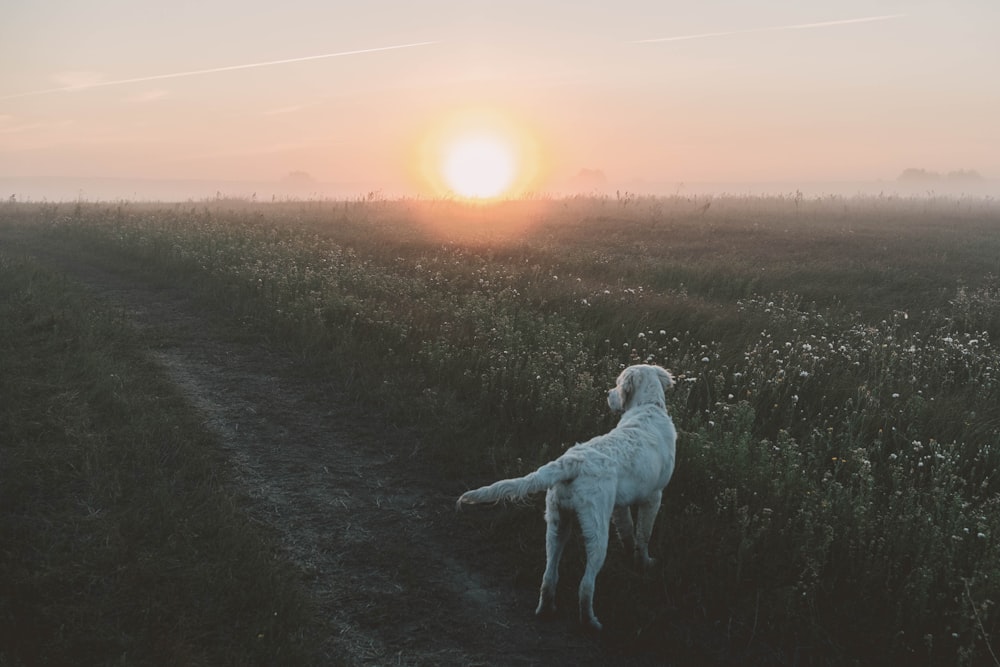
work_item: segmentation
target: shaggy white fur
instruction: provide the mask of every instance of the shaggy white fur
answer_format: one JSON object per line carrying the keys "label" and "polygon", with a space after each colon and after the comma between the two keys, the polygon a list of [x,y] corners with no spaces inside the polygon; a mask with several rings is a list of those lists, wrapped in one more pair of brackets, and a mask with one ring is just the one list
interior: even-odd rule
{"label": "shaggy white fur", "polygon": [[[664,390],[674,384],[671,375],[661,367],[649,365],[636,365],[625,368],[608,394],[608,403],[612,410],[623,413],[617,426],[608,433],[572,447],[558,458],[524,477],[504,480],[463,494],[457,504],[471,504],[518,498],[547,489],[545,518],[547,523],[546,550],[547,559],[536,615],[554,613],[559,562],[572,529],[571,512],[575,513],[583,535],[586,551],[586,568],[579,587],[580,619],[586,626],[599,631],[602,627],[593,611],[593,597],[596,577],[605,562],[610,522],[613,518],[624,543],[644,568],[656,562],[648,554],[648,544],[662,494],[674,471],[676,431],[665,405]],[[632,505],[637,507],[636,522],[633,526]]]}

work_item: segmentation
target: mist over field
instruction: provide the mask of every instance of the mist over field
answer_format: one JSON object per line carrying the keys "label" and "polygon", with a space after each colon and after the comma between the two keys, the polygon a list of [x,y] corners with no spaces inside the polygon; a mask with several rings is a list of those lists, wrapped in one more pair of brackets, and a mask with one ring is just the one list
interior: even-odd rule
{"label": "mist over field", "polygon": [[[0,195],[22,201],[91,201],[182,202],[221,198],[254,199],[258,201],[309,199],[341,200],[374,197],[389,199],[405,196],[403,188],[395,188],[379,182],[349,182],[329,183],[316,180],[307,176],[299,179],[285,177],[269,181],[197,180],[157,180],[114,178],[0,178]],[[530,193],[530,197],[601,196],[617,197],[625,193],[642,196],[709,196],[742,195],[758,196],[781,195],[816,197],[886,196],[923,197],[945,196],[956,197],[1000,197],[1000,181],[982,178],[970,180],[940,178],[923,180],[894,179],[850,182],[734,182],[730,183],[694,182],[659,183],[643,180],[634,180],[615,183],[606,178],[571,178],[549,190]]]}

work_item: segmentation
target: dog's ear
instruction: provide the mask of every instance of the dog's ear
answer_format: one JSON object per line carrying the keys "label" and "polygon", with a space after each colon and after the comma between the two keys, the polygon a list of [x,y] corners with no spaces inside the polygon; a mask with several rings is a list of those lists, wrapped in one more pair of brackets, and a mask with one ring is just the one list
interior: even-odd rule
{"label": "dog's ear", "polygon": [[623,403],[627,402],[627,399],[634,393],[635,383],[635,369],[632,367],[628,367],[623,371],[619,377],[618,383],[623,399]]}
{"label": "dog's ear", "polygon": [[657,376],[664,390],[666,390],[671,387],[674,383],[672,376],[668,371],[662,368],[657,366],[656,368],[657,372]]}

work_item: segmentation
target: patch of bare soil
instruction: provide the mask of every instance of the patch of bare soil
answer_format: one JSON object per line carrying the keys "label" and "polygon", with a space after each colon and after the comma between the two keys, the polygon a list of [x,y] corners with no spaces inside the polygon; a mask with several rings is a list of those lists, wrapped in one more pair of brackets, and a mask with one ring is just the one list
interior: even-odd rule
{"label": "patch of bare soil", "polygon": [[[477,537],[475,525],[489,522],[488,516],[470,511],[455,513],[454,500],[465,489],[459,481],[441,478],[420,454],[420,435],[392,426],[376,412],[359,407],[336,377],[320,382],[294,371],[294,361],[256,342],[241,342],[222,320],[202,311],[187,292],[109,271],[84,254],[32,245],[31,254],[89,287],[148,337],[152,354],[220,438],[238,479],[252,499],[249,512],[279,534],[290,560],[299,567],[327,628],[316,664],[551,665],[654,664],[658,661],[629,654],[623,647],[584,634],[576,622],[575,581],[564,582],[559,619],[540,622],[534,616],[536,585],[517,575],[504,545],[491,544]],[[542,518],[531,515],[543,532]],[[537,553],[540,571],[545,554]]]}

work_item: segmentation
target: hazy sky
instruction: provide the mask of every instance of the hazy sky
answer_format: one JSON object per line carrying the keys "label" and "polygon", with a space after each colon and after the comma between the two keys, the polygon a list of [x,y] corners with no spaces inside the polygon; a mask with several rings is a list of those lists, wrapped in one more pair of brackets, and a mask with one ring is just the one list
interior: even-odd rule
{"label": "hazy sky", "polygon": [[529,189],[546,190],[585,168],[602,170],[612,182],[782,181],[892,179],[907,166],[937,170],[976,169],[989,178],[1000,178],[1000,5],[996,0],[843,0],[837,3],[767,0],[752,3],[720,0],[587,2],[487,1],[176,0],[164,3],[108,0],[5,0],[0,8],[0,177],[75,176],[276,180],[293,170],[306,171],[318,180],[377,183],[394,192],[426,187],[429,156],[456,124],[482,117],[503,125],[531,160]]}

